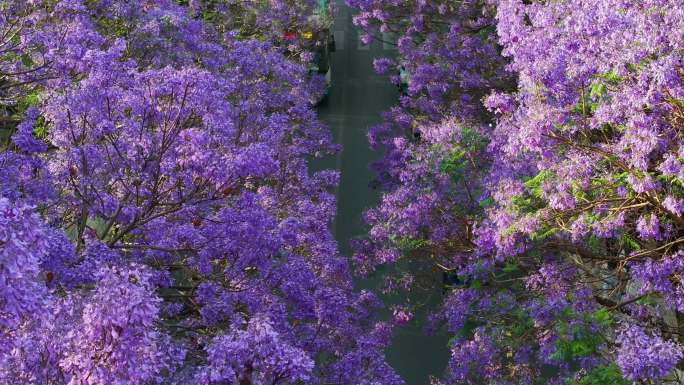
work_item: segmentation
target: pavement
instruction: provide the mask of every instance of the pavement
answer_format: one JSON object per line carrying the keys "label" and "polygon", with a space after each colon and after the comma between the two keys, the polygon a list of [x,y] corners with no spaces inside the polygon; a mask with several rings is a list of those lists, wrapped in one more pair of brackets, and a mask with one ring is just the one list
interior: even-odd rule
{"label": "pavement", "polygon": [[[369,186],[374,176],[367,166],[381,155],[369,149],[366,133],[369,127],[381,121],[381,113],[397,103],[399,94],[396,86],[392,85],[386,76],[376,75],[372,65],[374,58],[395,56],[394,45],[377,41],[367,46],[362,45],[352,21],[353,11],[344,4],[344,0],[336,0],[337,12],[334,30],[337,51],[331,55],[332,87],[327,101],[318,108],[319,118],[330,126],[336,142],[344,148],[337,156],[314,161],[310,166],[314,170],[334,168],[342,172],[337,194],[337,217],[333,224],[332,229],[342,254],[351,256],[349,242],[352,238],[363,235],[366,229],[362,221],[363,210],[378,204],[380,193]],[[429,375],[438,376],[443,373],[448,359],[447,336],[440,334],[433,336],[425,336],[420,325],[424,314],[420,313],[414,322],[396,331],[391,346],[387,352],[388,361],[409,385],[429,385]],[[372,288],[380,282],[379,275],[356,283],[357,288]],[[434,293],[427,298],[414,299],[434,305],[440,301],[441,293]],[[397,298],[384,298],[386,302],[392,303]]]}

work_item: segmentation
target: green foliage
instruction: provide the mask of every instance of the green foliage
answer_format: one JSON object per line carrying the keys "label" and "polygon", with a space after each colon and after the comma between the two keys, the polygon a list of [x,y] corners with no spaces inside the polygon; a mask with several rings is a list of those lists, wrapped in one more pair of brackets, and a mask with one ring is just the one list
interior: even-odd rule
{"label": "green foliage", "polygon": [[600,99],[607,95],[608,89],[608,88],[605,83],[600,82],[596,82],[591,85],[590,89],[589,94],[590,99],[595,100],[596,100]]}
{"label": "green foliage", "polygon": [[467,153],[458,146],[451,151],[446,159],[441,163],[440,167],[440,171],[449,175],[456,184],[463,178],[463,174],[467,165]]}
{"label": "green foliage", "polygon": [[510,336],[514,338],[518,338],[523,336],[527,334],[530,330],[534,328],[534,323],[531,317],[530,317],[526,313],[522,312],[518,314],[517,322],[511,323]]}
{"label": "green foliage", "polygon": [[479,206],[482,208],[485,208],[493,206],[495,202],[493,198],[491,197],[489,197],[479,202]]}
{"label": "green foliage", "polygon": [[652,306],[656,306],[658,303],[657,299],[651,296],[645,296],[637,301],[636,303],[640,305]]}
{"label": "green foliage", "polygon": [[577,183],[573,183],[571,187],[571,193],[574,198],[577,202],[588,202],[590,198],[590,192],[586,191],[580,187]]}
{"label": "green foliage", "polygon": [[476,153],[481,151],[485,149],[488,143],[488,139],[480,134],[476,131],[467,127],[462,129],[461,134],[461,140],[459,141],[459,145],[468,152],[472,153]]}
{"label": "green foliage", "polygon": [[[570,331],[568,324],[560,321],[556,328],[560,337],[556,342],[556,352],[550,357],[557,360],[569,362],[579,358],[594,355],[598,350],[603,341],[600,336],[588,329],[586,325],[574,325]],[[605,320],[606,315],[600,313],[598,317],[602,317]]]}
{"label": "green foliage", "polygon": [[588,237],[587,242],[588,245],[590,250],[595,253],[599,253],[602,251],[603,247],[603,241],[599,238],[593,234]]}
{"label": "green foliage", "polygon": [[575,113],[587,116],[594,114],[600,103],[610,97],[609,92],[611,87],[617,86],[623,79],[614,71],[609,71],[605,73],[597,75],[589,86],[588,90],[583,88],[580,94],[579,100],[572,110]]}
{"label": "green foliage", "polygon": [[512,235],[519,231],[517,226],[514,224],[512,224],[507,227],[506,227],[502,233],[502,236],[507,237]]}
{"label": "green foliage", "polygon": [[519,267],[514,263],[509,261],[507,262],[506,262],[502,269],[503,272],[507,273],[511,273],[515,272],[519,270]]}
{"label": "green foliage", "polygon": [[638,73],[640,72],[654,59],[654,55],[650,55],[641,60],[637,64],[629,63],[626,64],[625,67],[627,70],[633,73]]}
{"label": "green foliage", "polygon": [[519,213],[530,213],[535,211],[544,206],[544,203],[542,199],[542,184],[553,177],[553,173],[547,170],[544,170],[532,177],[524,179],[524,184],[527,189],[525,194],[514,196],[511,200],[512,206],[515,211]]}
{"label": "green foliage", "polygon": [[547,170],[543,170],[535,176],[531,178],[526,180],[524,183],[527,188],[532,195],[537,198],[541,198],[542,193],[541,190],[542,184],[553,177],[553,173]]}
{"label": "green foliage", "polygon": [[[109,16],[100,16],[95,19],[95,24],[98,30],[108,35],[112,35],[116,37],[123,38],[127,37],[129,35],[131,28],[123,19]],[[95,0],[85,0],[84,5],[91,10],[95,10],[99,5],[99,1]]]}
{"label": "green foliage", "polygon": [[457,332],[456,332],[454,336],[450,338],[448,342],[448,346],[452,347],[455,343],[459,343],[463,338],[470,338],[473,334],[474,330],[480,325],[476,322],[471,320],[466,320],[463,327]]}
{"label": "green foliage", "polygon": [[564,361],[570,361],[577,358],[589,356],[596,352],[597,344],[597,340],[590,338],[581,338],[573,340],[568,340],[562,339],[557,341],[556,344],[557,351],[552,356],[553,359]]}
{"label": "green foliage", "polygon": [[[675,106],[679,108],[684,109],[684,99],[680,98],[671,98],[666,100],[668,101],[668,102]],[[680,162],[683,162],[682,157],[680,157],[678,158]]]}
{"label": "green foliage", "polygon": [[431,243],[427,240],[423,239],[416,239],[408,237],[405,237],[397,239],[393,239],[396,243],[397,246],[402,252],[407,253],[415,251],[424,248],[429,247]]}
{"label": "green foliage", "polygon": [[552,236],[558,232],[558,229],[556,228],[543,227],[543,228],[536,231],[530,234],[529,237],[532,241],[542,241]]}
{"label": "green foliage", "polygon": [[32,68],[34,64],[34,62],[29,54],[25,53],[20,56],[21,63],[28,68]]}
{"label": "green foliage", "polygon": [[468,163],[472,157],[477,157],[477,154],[485,149],[488,143],[487,139],[474,130],[466,127],[462,129],[460,140],[450,149],[446,159],[441,162],[440,167],[440,171],[449,175],[455,183],[460,182],[463,178]]}
{"label": "green foliage", "polygon": [[603,327],[607,327],[613,324],[613,321],[612,316],[609,310],[605,308],[601,308],[592,314],[591,317],[597,324]]}
{"label": "green foliage", "polygon": [[494,26],[489,26],[487,27],[481,28],[477,33],[478,36],[484,41],[486,41],[490,39],[490,37],[496,37],[496,27]]}
{"label": "green foliage", "polygon": [[586,116],[591,115],[595,111],[598,106],[598,104],[592,100],[591,95],[590,97],[590,92],[585,92],[583,91],[580,95],[578,101],[575,105],[571,110],[573,113]]}
{"label": "green foliage", "polygon": [[629,381],[623,378],[619,369],[615,364],[604,366],[598,366],[592,369],[588,374],[577,380],[566,380],[566,384],[571,385],[630,385]]}
{"label": "green foliage", "polygon": [[44,117],[40,116],[36,121],[34,126],[33,129],[34,136],[40,139],[45,139],[48,133],[48,124]]}
{"label": "green foliage", "polygon": [[[545,203],[540,197],[533,195],[517,195],[511,198],[512,209],[513,209],[515,213],[532,213],[536,212],[540,208],[544,207]],[[535,194],[534,192],[531,194]]]}
{"label": "green foliage", "polygon": [[483,286],[483,285],[482,281],[478,280],[472,280],[468,286],[469,288],[477,290],[481,289]]}
{"label": "green foliage", "polygon": [[609,71],[599,76],[607,82],[612,85],[617,85],[624,80],[623,79],[623,78],[618,75],[616,71],[613,70]]}
{"label": "green foliage", "polygon": [[634,251],[639,250],[641,249],[641,245],[638,243],[636,239],[627,234],[622,234],[619,239],[618,239],[622,249],[626,252],[630,252]]}
{"label": "green foliage", "polygon": [[616,86],[624,80],[613,70],[604,73],[597,76],[595,81],[591,84],[589,93],[589,97],[594,100],[598,100],[602,99],[608,95],[609,86]]}
{"label": "green foliage", "polygon": [[130,32],[130,27],[121,19],[103,17],[97,20],[97,26],[100,31],[106,31],[117,37],[123,38],[128,36]]}
{"label": "green foliage", "polygon": [[40,100],[41,90],[35,90],[31,93],[28,93],[19,98],[17,102],[17,115],[23,116],[24,112],[30,107],[37,106]]}

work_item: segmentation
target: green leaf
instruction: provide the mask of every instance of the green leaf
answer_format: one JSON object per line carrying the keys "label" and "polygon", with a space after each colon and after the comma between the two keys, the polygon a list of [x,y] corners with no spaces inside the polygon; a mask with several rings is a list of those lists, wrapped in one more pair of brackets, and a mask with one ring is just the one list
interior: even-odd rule
{"label": "green leaf", "polygon": [[554,175],[551,171],[547,170],[543,170],[533,177],[525,181],[524,183],[527,188],[531,190],[541,188],[542,183],[550,178]]}
{"label": "green leaf", "polygon": [[611,314],[609,310],[605,308],[602,308],[593,313],[592,317],[598,324],[605,327],[610,326],[613,322]]}
{"label": "green leaf", "polygon": [[558,230],[557,228],[545,228],[538,231],[536,231],[531,234],[530,235],[530,239],[534,241],[541,241],[546,239],[554,235]]}
{"label": "green leaf", "polygon": [[391,239],[396,243],[398,248],[404,252],[410,252],[418,250],[422,248],[429,247],[431,243],[427,240],[423,239],[416,239],[408,237],[405,237],[397,239]]}
{"label": "green leaf", "polygon": [[34,62],[30,56],[30,55],[25,53],[19,57],[23,65],[29,68],[33,67],[34,63]]}
{"label": "green leaf", "polygon": [[510,262],[506,262],[506,263],[502,269],[503,272],[510,273],[515,272],[519,270],[518,266],[514,263]]}
{"label": "green leaf", "polygon": [[618,75],[616,71],[612,70],[601,75],[601,77],[610,83],[615,84],[621,83],[620,82],[624,79]]}
{"label": "green leaf", "polygon": [[494,205],[495,202],[493,198],[491,197],[486,198],[488,199],[482,200],[479,204],[479,206],[482,208],[486,208]]}
{"label": "green leaf", "polygon": [[657,303],[656,299],[650,296],[646,296],[638,300],[636,303],[640,305],[648,305],[653,306],[657,304]]}
{"label": "green leaf", "polygon": [[502,236],[506,237],[516,233],[518,230],[517,226],[514,225],[516,224],[511,224],[502,232]]}
{"label": "green leaf", "polygon": [[35,126],[34,124],[33,132],[36,137],[40,139],[45,139],[48,133],[48,124],[45,118],[41,116],[36,120]]}
{"label": "green leaf", "polygon": [[566,380],[566,384],[571,385],[630,385],[630,382],[623,377],[619,369],[615,364],[604,366],[598,366],[594,368],[586,375],[578,380],[568,379]]}
{"label": "green leaf", "polygon": [[601,251],[603,245],[603,241],[599,238],[594,235],[590,235],[587,241],[587,242],[589,246],[590,250],[596,253]]}
{"label": "green leaf", "polygon": [[463,171],[465,170],[467,162],[466,153],[460,148],[456,148],[449,153],[449,158],[443,161],[440,166],[440,171],[449,175],[455,183],[459,182],[463,176]]}
{"label": "green leaf", "polygon": [[591,98],[598,99],[602,98],[606,95],[608,90],[606,85],[602,83],[593,83],[591,86],[590,90],[589,95]]}
{"label": "green leaf", "polygon": [[633,238],[627,234],[623,234],[619,239],[628,251],[640,250],[641,249],[641,245]]}

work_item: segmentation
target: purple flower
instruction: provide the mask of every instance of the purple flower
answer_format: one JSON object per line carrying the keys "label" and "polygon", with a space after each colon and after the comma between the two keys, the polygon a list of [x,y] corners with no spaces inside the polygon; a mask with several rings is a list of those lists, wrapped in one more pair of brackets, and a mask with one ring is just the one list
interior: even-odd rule
{"label": "purple flower", "polygon": [[618,350],[616,362],[625,377],[629,380],[635,381],[646,380],[656,381],[661,379],[669,373],[684,356],[682,347],[671,342],[663,340],[659,336],[646,333],[640,326],[634,325],[627,325],[620,330],[616,341],[620,346]]}
{"label": "purple flower", "polygon": [[509,114],[514,110],[515,106],[512,98],[510,95],[496,92],[494,92],[485,98],[484,105],[489,111],[499,114]]}
{"label": "purple flower", "polygon": [[655,213],[651,213],[647,215],[643,215],[638,219],[636,229],[641,239],[647,240],[651,239],[660,240],[664,237],[661,231],[659,219]]}
{"label": "purple flower", "polygon": [[256,316],[247,323],[243,329],[235,328],[225,335],[214,338],[207,350],[209,365],[201,370],[195,379],[198,384],[212,384],[218,382],[236,383],[246,381],[256,384],[280,383],[287,384],[293,384],[309,379],[314,363],[303,350],[287,342],[273,327],[267,319],[262,316]]}
{"label": "purple flower", "polygon": [[663,201],[663,207],[669,211],[673,214],[677,216],[681,216],[684,211],[684,199],[678,199],[668,194]]}
{"label": "purple flower", "polygon": [[396,66],[396,64],[392,59],[386,58],[382,58],[380,59],[375,59],[373,63],[374,68],[377,73],[380,74],[384,74],[388,72],[393,66]]}
{"label": "purple flower", "polygon": [[393,320],[395,324],[399,325],[403,325],[409,322],[413,317],[413,315],[411,311],[403,307],[395,307],[392,312]]}

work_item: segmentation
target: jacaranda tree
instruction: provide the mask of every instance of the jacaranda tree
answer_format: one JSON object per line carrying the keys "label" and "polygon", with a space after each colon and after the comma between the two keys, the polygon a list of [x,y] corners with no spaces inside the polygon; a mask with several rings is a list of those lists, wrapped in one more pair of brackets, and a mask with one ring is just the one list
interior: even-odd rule
{"label": "jacaranda tree", "polygon": [[338,176],[333,170],[309,174],[305,159],[336,150],[310,106],[310,94],[316,91],[303,66],[285,58],[281,48],[228,31],[217,33],[218,26],[169,1],[3,1],[0,29],[2,91],[8,98],[5,129],[12,135],[0,155],[0,283],[0,382],[8,384],[271,384],[336,383],[342,384],[403,383],[384,361],[383,352],[391,332],[390,325],[374,321],[373,312],[380,304],[371,293],[353,291],[346,261],[339,254],[327,226],[335,213],[334,187]]}
{"label": "jacaranda tree", "polygon": [[[417,265],[444,269],[449,294],[433,320],[455,334],[450,343],[452,357],[443,381],[450,384],[680,384],[683,329],[681,229],[682,220],[681,139],[684,75],[683,58],[684,10],[679,2],[614,0],[583,2],[557,1],[408,2],[348,1],[361,10],[356,23],[371,34],[390,32],[398,34],[399,61],[409,72],[408,94],[370,136],[372,145],[379,130],[386,153],[377,170],[385,192],[381,205],[368,211],[369,237],[358,242],[357,261],[363,272],[388,263],[397,274],[388,278],[389,289],[410,289],[414,280],[404,261],[423,261]],[[395,63],[382,59],[377,68],[384,71]],[[456,9],[470,9],[450,17]]]}

